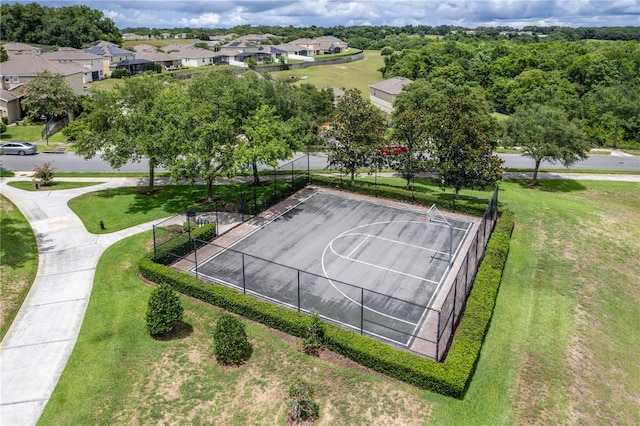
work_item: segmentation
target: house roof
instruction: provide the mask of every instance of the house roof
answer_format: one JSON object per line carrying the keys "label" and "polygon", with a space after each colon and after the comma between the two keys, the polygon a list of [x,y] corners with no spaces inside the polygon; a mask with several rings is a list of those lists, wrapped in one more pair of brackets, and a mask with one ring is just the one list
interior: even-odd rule
{"label": "house roof", "polygon": [[131,51],[127,50],[121,48],[115,44],[109,42],[103,41],[98,41],[93,43],[92,42],[92,47],[87,49],[82,49],[86,52],[92,53],[104,57],[123,55],[135,55],[135,53]]}
{"label": "house roof", "polygon": [[400,93],[405,85],[413,83],[413,81],[409,79],[402,77],[397,76],[392,78],[385,80],[369,85],[369,87],[378,90],[394,95],[396,95]]}
{"label": "house roof", "polygon": [[174,61],[181,59],[176,53],[167,53],[156,51],[142,50],[144,51],[136,51],[136,58],[140,59],[144,59],[155,62]]}
{"label": "house roof", "polygon": [[63,76],[68,76],[89,71],[78,64],[71,62],[62,63],[60,62],[47,60],[40,57],[29,56],[19,57],[12,57],[7,61],[3,62],[0,71],[0,75],[5,76],[13,76],[34,77],[43,72],[46,71]]}
{"label": "house roof", "polygon": [[102,56],[80,50],[74,48],[64,47],[55,52],[48,52],[42,54],[42,58],[50,60],[101,60]]}
{"label": "house roof", "polygon": [[0,100],[7,102],[16,101],[14,100],[18,99],[17,97],[13,95],[11,91],[1,88],[0,89]]}
{"label": "house roof", "polygon": [[289,52],[297,52],[303,50],[307,51],[312,49],[298,44],[290,43],[283,43],[285,44],[281,44],[277,45],[277,48],[284,51]]}
{"label": "house roof", "polygon": [[314,38],[315,41],[320,42],[340,43],[346,44],[345,42],[338,38],[334,36],[322,36],[315,39]]}
{"label": "house roof", "polygon": [[196,48],[187,48],[174,53],[174,55],[181,59],[209,58],[216,56],[215,52],[206,49]]}
{"label": "house roof", "polygon": [[3,47],[5,51],[9,52],[13,51],[34,50],[42,50],[38,47],[22,43],[14,42],[6,42],[8,43],[3,43],[2,46]]}

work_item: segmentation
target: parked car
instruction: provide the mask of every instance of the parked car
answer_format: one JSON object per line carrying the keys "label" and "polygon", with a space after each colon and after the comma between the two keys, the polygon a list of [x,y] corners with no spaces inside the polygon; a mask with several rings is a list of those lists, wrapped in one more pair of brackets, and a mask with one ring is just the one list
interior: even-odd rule
{"label": "parked car", "polygon": [[0,153],[5,154],[28,155],[37,153],[37,149],[36,145],[26,142],[15,142],[8,142],[0,145]]}
{"label": "parked car", "polygon": [[388,145],[384,147],[377,148],[378,152],[379,152],[385,155],[397,155],[409,151],[408,147],[396,144],[391,144],[393,145]]}

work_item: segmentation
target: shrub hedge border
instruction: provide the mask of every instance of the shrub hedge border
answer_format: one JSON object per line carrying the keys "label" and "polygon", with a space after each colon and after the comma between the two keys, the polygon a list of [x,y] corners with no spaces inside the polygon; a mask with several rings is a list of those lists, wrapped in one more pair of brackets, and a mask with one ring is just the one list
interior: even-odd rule
{"label": "shrub hedge border", "polygon": [[[462,399],[466,393],[477,364],[484,339],[489,326],[509,249],[510,239],[514,224],[514,215],[509,211],[502,211],[494,231],[488,243],[484,258],[480,266],[466,306],[466,310],[459,324],[447,359],[441,363],[392,347],[381,342],[329,323],[326,328],[325,343],[328,349],[345,356],[364,366],[419,387],[451,397]],[[198,279],[188,274],[154,262],[151,254],[139,260],[139,271],[144,278],[158,284],[167,283],[177,291],[297,337],[303,338],[306,330],[306,315],[243,294],[224,286],[213,283],[204,284]]]}
{"label": "shrub hedge border", "polygon": [[183,233],[176,236],[172,239],[159,246],[155,251],[155,262],[160,264],[167,265],[176,261],[177,259],[194,250],[195,247],[200,247],[205,244],[216,236],[216,224],[207,224],[191,230],[191,240],[188,234]]}

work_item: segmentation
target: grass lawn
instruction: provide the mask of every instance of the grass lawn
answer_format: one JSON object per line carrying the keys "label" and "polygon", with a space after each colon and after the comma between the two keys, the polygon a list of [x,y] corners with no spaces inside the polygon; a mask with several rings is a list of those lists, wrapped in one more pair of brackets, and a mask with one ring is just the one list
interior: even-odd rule
{"label": "grass lawn", "polygon": [[30,191],[40,191],[62,190],[71,189],[96,185],[103,183],[101,182],[78,182],[58,181],[54,181],[51,186],[42,187],[41,186],[36,190],[33,181],[15,181],[13,182],[8,182],[7,185],[20,189]]}
{"label": "grass lawn", "polygon": [[369,85],[382,80],[383,79],[378,69],[384,66],[384,62],[379,51],[371,51],[367,50],[365,53],[365,59],[344,64],[330,65],[321,65],[303,69],[273,72],[269,74],[276,79],[289,79],[291,75],[298,77],[298,82],[295,84],[310,84],[320,88],[332,87],[343,88],[355,88],[359,89],[363,96],[368,100],[369,92]]}
{"label": "grass lawn", "polygon": [[38,265],[38,251],[35,237],[29,224],[17,207],[6,198],[0,194],[0,296],[0,340],[4,337],[10,325],[18,311],[36,276]]}
{"label": "grass lawn", "polygon": [[[109,189],[88,193],[69,201],[69,207],[78,215],[89,232],[96,233],[109,233],[153,220],[186,212],[187,210],[202,211],[210,210],[214,207],[205,204],[197,205],[196,200],[204,198],[206,194],[205,185],[168,185],[159,187],[163,191],[153,195],[139,194],[140,187],[129,187]],[[215,186],[214,195],[221,198],[222,203],[240,200],[243,191],[246,197],[253,197],[253,189],[246,184],[241,184]],[[270,194],[274,186],[257,187],[257,194]],[[288,182],[279,181],[278,186],[281,190],[289,186]],[[105,229],[100,230],[100,221],[104,221]]]}
{"label": "grass lawn", "polygon": [[[46,141],[41,139],[41,132],[44,130],[45,124],[38,124],[35,125],[8,126],[6,132],[2,134],[1,139],[3,142],[10,141],[21,141],[30,142],[39,145],[38,150],[44,150],[43,144],[46,148]],[[66,136],[60,131],[49,137],[49,145],[66,142]]]}
{"label": "grass lawn", "polygon": [[640,424],[640,369],[640,344],[638,304],[640,300],[640,230],[637,226],[637,215],[640,210],[640,183],[547,180],[534,189],[522,180],[501,183],[501,205],[516,213],[516,222],[508,261],[490,328],[474,378],[464,401],[453,400],[344,363],[305,356],[298,351],[294,340],[260,325],[248,322],[247,331],[255,352],[246,364],[238,368],[220,368],[212,360],[212,330],[221,310],[185,299],[185,322],[178,337],[168,341],[156,341],[147,336],[143,317],[151,287],[137,280],[136,260],[150,248],[150,233],[129,238],[108,249],[98,265],[92,296],[78,341],[66,369],[42,417],[41,424],[277,424],[285,425],[287,385],[299,375],[315,386],[321,417],[317,424],[423,424],[468,425],[581,423],[586,424]]}

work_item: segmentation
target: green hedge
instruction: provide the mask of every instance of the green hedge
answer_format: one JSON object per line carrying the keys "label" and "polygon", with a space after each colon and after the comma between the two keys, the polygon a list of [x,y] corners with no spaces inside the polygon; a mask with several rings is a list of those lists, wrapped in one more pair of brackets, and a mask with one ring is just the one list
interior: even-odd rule
{"label": "green hedge", "polygon": [[[489,326],[505,262],[508,254],[510,238],[514,223],[512,212],[504,211],[501,215],[494,232],[490,238],[484,259],[479,269],[463,315],[447,358],[443,364],[390,346],[376,340],[328,323],[326,333],[326,347],[368,367],[421,388],[456,398],[463,398],[475,370],[485,336]],[[304,337],[307,322],[306,315],[250,297],[224,286],[213,283],[204,284],[193,276],[153,262],[149,255],[139,261],[140,272],[146,279],[158,283],[167,283],[180,292],[268,326],[298,337]]]}
{"label": "green hedge", "polygon": [[426,206],[430,206],[435,203],[440,209],[460,212],[482,217],[486,209],[488,199],[480,199],[473,197],[460,196],[460,199],[454,201],[452,194],[436,193],[428,193],[416,191],[413,192],[402,187],[380,184],[364,181],[357,180],[352,182],[348,179],[340,179],[335,177],[320,175],[312,175],[311,180],[313,184],[335,188],[349,191],[407,202],[412,202]]}
{"label": "green hedge", "polygon": [[206,224],[191,231],[191,240],[188,234],[182,233],[156,248],[155,253],[155,261],[160,264],[167,265],[176,261],[177,259],[194,250],[194,240],[196,248],[205,244],[216,236],[216,224]]}

